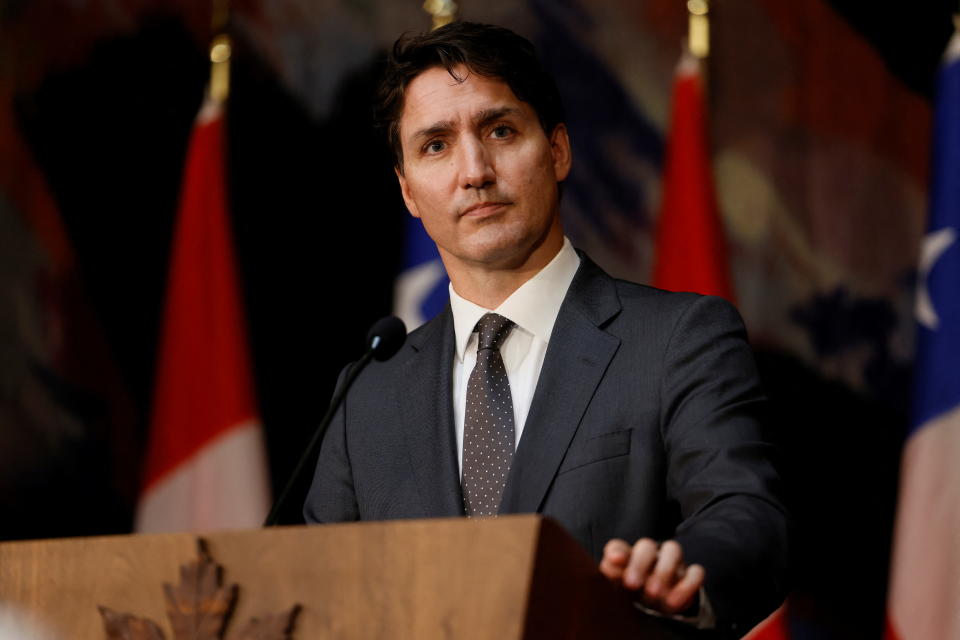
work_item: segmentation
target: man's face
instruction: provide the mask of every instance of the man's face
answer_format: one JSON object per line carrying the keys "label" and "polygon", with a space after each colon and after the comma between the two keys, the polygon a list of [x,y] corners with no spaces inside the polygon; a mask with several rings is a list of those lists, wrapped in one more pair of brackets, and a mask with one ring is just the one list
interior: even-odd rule
{"label": "man's face", "polygon": [[397,173],[405,203],[412,215],[421,219],[427,232],[437,245],[449,271],[472,266],[515,269],[526,265],[533,253],[551,239],[558,249],[563,236],[559,218],[558,182],[566,177],[570,167],[570,147],[565,127],[561,124],[547,138],[531,105],[518,99],[506,83],[472,74],[463,68],[456,69],[457,75],[467,79],[459,84],[445,69],[437,67],[423,72],[408,84],[399,128],[403,155],[403,173]]}

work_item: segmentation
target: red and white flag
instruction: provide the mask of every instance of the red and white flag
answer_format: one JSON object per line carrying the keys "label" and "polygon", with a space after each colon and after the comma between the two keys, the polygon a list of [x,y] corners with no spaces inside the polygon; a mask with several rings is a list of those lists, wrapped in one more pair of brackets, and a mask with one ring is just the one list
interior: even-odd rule
{"label": "red and white flag", "polygon": [[224,121],[222,105],[208,99],[198,116],[190,140],[173,240],[154,392],[144,485],[138,506],[135,527],[138,532],[189,531],[260,526],[269,508],[268,476],[262,432],[255,400],[245,323],[228,215],[224,161]]}
{"label": "red and white flag", "polygon": [[716,201],[704,105],[704,95],[699,59],[686,53],[678,67],[673,91],[670,129],[657,230],[652,285],[674,291],[690,291],[734,300],[730,277],[725,236]]}
{"label": "red and white flag", "polygon": [[[706,295],[717,295],[735,303],[735,298],[729,270],[727,245],[715,193],[702,79],[699,60],[687,51],[678,66],[673,90],[670,128],[663,182],[663,189],[656,236],[655,255],[652,285],[674,291],[690,291]],[[744,640],[785,640],[789,638],[788,618],[784,604],[748,633]]]}

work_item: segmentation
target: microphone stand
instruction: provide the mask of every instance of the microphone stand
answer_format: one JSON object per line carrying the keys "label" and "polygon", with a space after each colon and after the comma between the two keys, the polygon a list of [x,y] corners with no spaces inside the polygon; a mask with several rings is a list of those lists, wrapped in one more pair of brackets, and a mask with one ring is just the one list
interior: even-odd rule
{"label": "microphone stand", "polygon": [[332,398],[330,405],[319,426],[314,433],[304,453],[299,460],[285,487],[274,504],[264,523],[265,527],[275,526],[281,509],[285,504],[304,468],[318,451],[324,435],[343,399],[353,382],[374,356],[377,347],[381,339],[378,335],[373,340],[370,347],[358,361],[351,365],[344,380]]}

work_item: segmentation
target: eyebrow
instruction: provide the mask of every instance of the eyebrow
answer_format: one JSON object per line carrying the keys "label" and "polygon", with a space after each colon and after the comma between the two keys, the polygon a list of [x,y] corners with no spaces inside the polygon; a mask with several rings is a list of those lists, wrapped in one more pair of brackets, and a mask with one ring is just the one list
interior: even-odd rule
{"label": "eyebrow", "polygon": [[481,110],[474,119],[480,126],[485,125],[505,117],[519,112],[519,108],[504,106],[503,107],[499,107]]}
{"label": "eyebrow", "polygon": [[[473,118],[474,122],[481,126],[485,125],[505,117],[520,112],[517,107],[504,106],[484,109],[477,113]],[[452,121],[446,120],[436,122],[429,126],[415,132],[410,138],[412,140],[417,140],[429,138],[442,133],[449,131],[455,127]]]}
{"label": "eyebrow", "polygon": [[438,121],[430,126],[419,130],[410,137],[411,140],[415,140],[429,138],[441,133],[448,131],[454,128],[452,121]]}

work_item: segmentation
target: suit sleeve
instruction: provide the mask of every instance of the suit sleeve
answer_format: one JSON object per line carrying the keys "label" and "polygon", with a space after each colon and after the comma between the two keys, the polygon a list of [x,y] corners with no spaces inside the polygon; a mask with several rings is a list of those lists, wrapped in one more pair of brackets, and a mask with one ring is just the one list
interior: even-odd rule
{"label": "suit sleeve", "polygon": [[[306,523],[327,523],[359,520],[359,513],[347,443],[346,420],[349,397],[349,393],[335,415],[324,437],[318,458],[312,483],[305,502],[303,511]],[[350,367],[348,366],[341,372],[335,389],[340,388]]]}
{"label": "suit sleeve", "polygon": [[665,351],[661,395],[661,422],[668,462],[667,487],[668,497],[678,505],[682,519],[674,537],[683,546],[686,562],[702,564],[706,570],[705,588],[716,613],[718,628],[739,636],[779,605],[785,595],[787,544],[787,516],[780,498],[780,479],[774,466],[775,452],[762,433],[766,404],[742,320],[732,305],[717,297],[695,297],[680,316]]}

